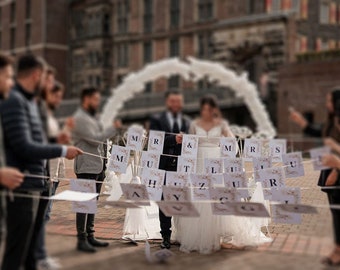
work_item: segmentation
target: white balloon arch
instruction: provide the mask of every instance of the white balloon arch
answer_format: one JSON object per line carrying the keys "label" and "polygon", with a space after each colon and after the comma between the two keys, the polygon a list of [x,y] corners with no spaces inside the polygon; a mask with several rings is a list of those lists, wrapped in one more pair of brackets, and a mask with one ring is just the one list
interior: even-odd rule
{"label": "white balloon arch", "polygon": [[220,86],[230,87],[238,97],[242,97],[249,110],[251,115],[257,126],[257,132],[265,134],[267,137],[272,138],[276,135],[276,131],[263,104],[260,99],[255,85],[248,80],[247,73],[238,75],[233,71],[226,68],[220,63],[197,59],[192,57],[187,57],[188,62],[181,61],[177,58],[171,58],[162,60],[148,64],[141,70],[135,73],[131,73],[125,77],[122,83],[116,88],[112,90],[112,95],[105,104],[101,120],[105,127],[111,126],[113,119],[117,116],[119,111],[123,106],[125,102],[134,97],[134,95],[143,91],[146,83],[157,79],[161,77],[169,77],[173,75],[180,75],[186,80],[198,81],[208,75],[209,81],[217,81]]}

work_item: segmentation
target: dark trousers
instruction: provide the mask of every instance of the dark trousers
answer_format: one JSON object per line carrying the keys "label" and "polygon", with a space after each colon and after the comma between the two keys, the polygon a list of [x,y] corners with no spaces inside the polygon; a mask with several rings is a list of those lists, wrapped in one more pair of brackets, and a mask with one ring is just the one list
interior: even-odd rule
{"label": "dark trousers", "polygon": [[5,190],[0,190],[0,270],[2,264],[4,251],[5,247],[6,229],[7,228],[6,223],[6,197]]}
{"label": "dark trousers", "polygon": [[[163,238],[166,237],[171,237],[171,233],[172,233],[171,229],[172,225],[172,217],[167,217],[159,208],[159,216],[161,232],[160,232]],[[171,161],[173,165],[169,166],[164,170],[169,171],[176,171],[177,169],[177,158],[175,162],[175,160],[170,160],[170,163]],[[166,177],[165,175],[164,185],[166,185]],[[163,194],[161,200],[164,200]]]}
{"label": "dark trousers", "polygon": [[[333,221],[334,239],[336,245],[340,245],[340,209],[331,209],[332,217]],[[340,205],[340,191],[336,190],[335,190],[328,193],[328,199],[330,204],[333,205]]]}
{"label": "dark trousers", "polygon": [[[47,252],[45,244],[46,226],[47,223],[50,218],[50,207],[52,203],[52,200],[40,200],[39,205],[38,216],[40,219],[40,214],[43,214],[43,217],[39,232],[38,231],[37,240],[35,245],[35,249],[34,254],[36,260],[42,260],[47,258]],[[41,195],[45,197],[50,197],[52,193],[49,187],[48,190],[44,191]],[[48,186],[52,186],[51,182]]]}
{"label": "dark trousers", "polygon": [[[95,230],[94,229],[94,225],[95,215],[93,214],[80,213],[76,213],[76,220],[77,236],[79,240],[83,240],[87,238],[86,237],[90,236],[90,237],[94,235]],[[98,181],[102,181],[104,180],[102,172],[101,174],[77,174],[77,178],[82,179],[88,179]],[[99,193],[101,189],[102,183],[96,183],[96,192]]]}
{"label": "dark trousers", "polygon": [[[31,264],[34,259],[32,255],[34,251],[34,244],[36,241],[38,229],[41,225],[37,219],[39,204],[39,198],[28,198],[16,196],[12,202],[8,197],[7,200],[7,233],[4,258],[2,268],[2,270],[19,270],[20,268],[31,269],[35,269],[35,264],[33,267]],[[20,194],[27,195],[39,196],[41,192],[28,192]]]}

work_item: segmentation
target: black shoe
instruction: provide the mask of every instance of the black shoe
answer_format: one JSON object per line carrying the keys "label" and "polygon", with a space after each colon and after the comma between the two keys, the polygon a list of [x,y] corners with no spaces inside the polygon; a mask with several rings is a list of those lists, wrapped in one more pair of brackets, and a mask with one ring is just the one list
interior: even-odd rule
{"label": "black shoe", "polygon": [[91,244],[94,247],[105,247],[109,246],[109,243],[107,242],[99,241],[94,237],[88,237],[88,241],[90,245]]}
{"label": "black shoe", "polygon": [[94,246],[90,244],[87,240],[88,239],[81,239],[83,240],[78,240],[77,249],[77,250],[90,253],[95,253],[97,251],[94,247]]}
{"label": "black shoe", "polygon": [[163,236],[163,242],[161,244],[161,248],[164,249],[170,249],[171,247],[170,237],[169,236],[165,236],[164,238]]}

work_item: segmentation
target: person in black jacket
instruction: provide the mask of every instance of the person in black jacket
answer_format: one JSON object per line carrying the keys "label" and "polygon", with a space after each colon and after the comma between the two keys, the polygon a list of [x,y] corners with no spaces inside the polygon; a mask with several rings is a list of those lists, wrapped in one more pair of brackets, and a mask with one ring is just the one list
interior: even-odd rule
{"label": "person in black jacket", "polygon": [[[18,170],[13,168],[6,167],[5,155],[4,151],[3,142],[3,134],[1,124],[0,126],[0,269],[2,264],[4,248],[6,232],[6,200],[7,190],[12,190],[18,187],[22,184],[24,175]],[[0,108],[4,99],[8,98],[9,93],[13,85],[13,74],[12,59],[7,56],[0,54]]]}
{"label": "person in black jacket", "polygon": [[[189,118],[182,114],[183,102],[183,95],[178,91],[172,90],[167,92],[165,96],[167,110],[161,114],[151,117],[150,122],[150,130],[166,131],[163,152],[166,155],[161,156],[159,168],[160,169],[168,171],[177,171],[177,158],[168,155],[180,156],[183,133],[188,133],[190,125]],[[161,233],[163,240],[161,247],[169,249],[171,246],[170,240],[171,236],[171,217],[167,217],[160,209],[159,213]]]}
{"label": "person in black jacket", "polygon": [[[340,121],[339,123],[340,115],[340,89],[334,89],[333,91],[327,94],[326,101],[326,105],[328,113],[328,118],[326,124],[317,126],[310,124],[298,111],[291,111],[290,116],[291,120],[301,127],[306,135],[311,135],[309,136],[329,138],[325,140],[325,144],[330,145],[333,149],[335,144],[340,142]],[[333,218],[334,240],[336,246],[332,253],[321,262],[330,265],[340,265],[340,210],[338,209],[331,208],[332,218]],[[332,169],[325,170],[322,170],[319,177],[318,185],[322,187],[329,186],[340,186],[340,175],[338,170]],[[327,193],[327,194],[330,205],[340,204],[340,189],[326,189],[321,189]],[[330,162],[326,160],[323,162],[327,163]]]}
{"label": "person in black jacket", "polygon": [[46,178],[46,160],[63,156],[71,160],[83,152],[79,149],[72,146],[64,146],[46,143],[46,136],[43,130],[35,96],[40,88],[45,75],[45,63],[41,60],[32,55],[25,55],[18,60],[17,82],[12,90],[8,99],[4,101],[0,109],[2,120],[2,126],[4,133],[4,140],[7,165],[17,168],[26,175],[21,186],[14,191],[16,195],[14,200],[7,199],[7,226],[8,230],[7,234],[5,252],[2,268],[2,270],[16,270],[22,268],[27,270],[32,269],[36,269],[36,262],[34,254],[37,236],[42,224],[46,208],[46,204],[41,203],[40,194],[47,187]]}

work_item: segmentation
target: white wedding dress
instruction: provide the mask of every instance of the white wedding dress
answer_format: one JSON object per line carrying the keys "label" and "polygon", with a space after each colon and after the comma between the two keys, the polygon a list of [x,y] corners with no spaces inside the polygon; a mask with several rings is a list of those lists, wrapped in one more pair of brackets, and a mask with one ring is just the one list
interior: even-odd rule
{"label": "white wedding dress", "polygon": [[[181,245],[180,250],[184,252],[196,251],[204,254],[208,254],[221,249],[221,243],[227,241],[234,245],[241,246],[257,245],[266,242],[271,241],[271,239],[266,237],[261,231],[261,227],[264,219],[243,217],[229,216],[213,215],[210,203],[201,203],[194,203],[194,204],[201,216],[196,218],[186,217],[175,217],[176,234],[175,238]],[[204,158],[215,158],[220,157],[219,137],[227,133],[232,135],[229,130],[227,122],[224,121],[207,131],[202,128],[194,120],[189,132],[200,136],[199,141],[197,168],[197,173],[204,173]],[[259,202],[264,202],[263,195],[262,198],[252,198]],[[253,193],[257,194],[258,192]]]}

